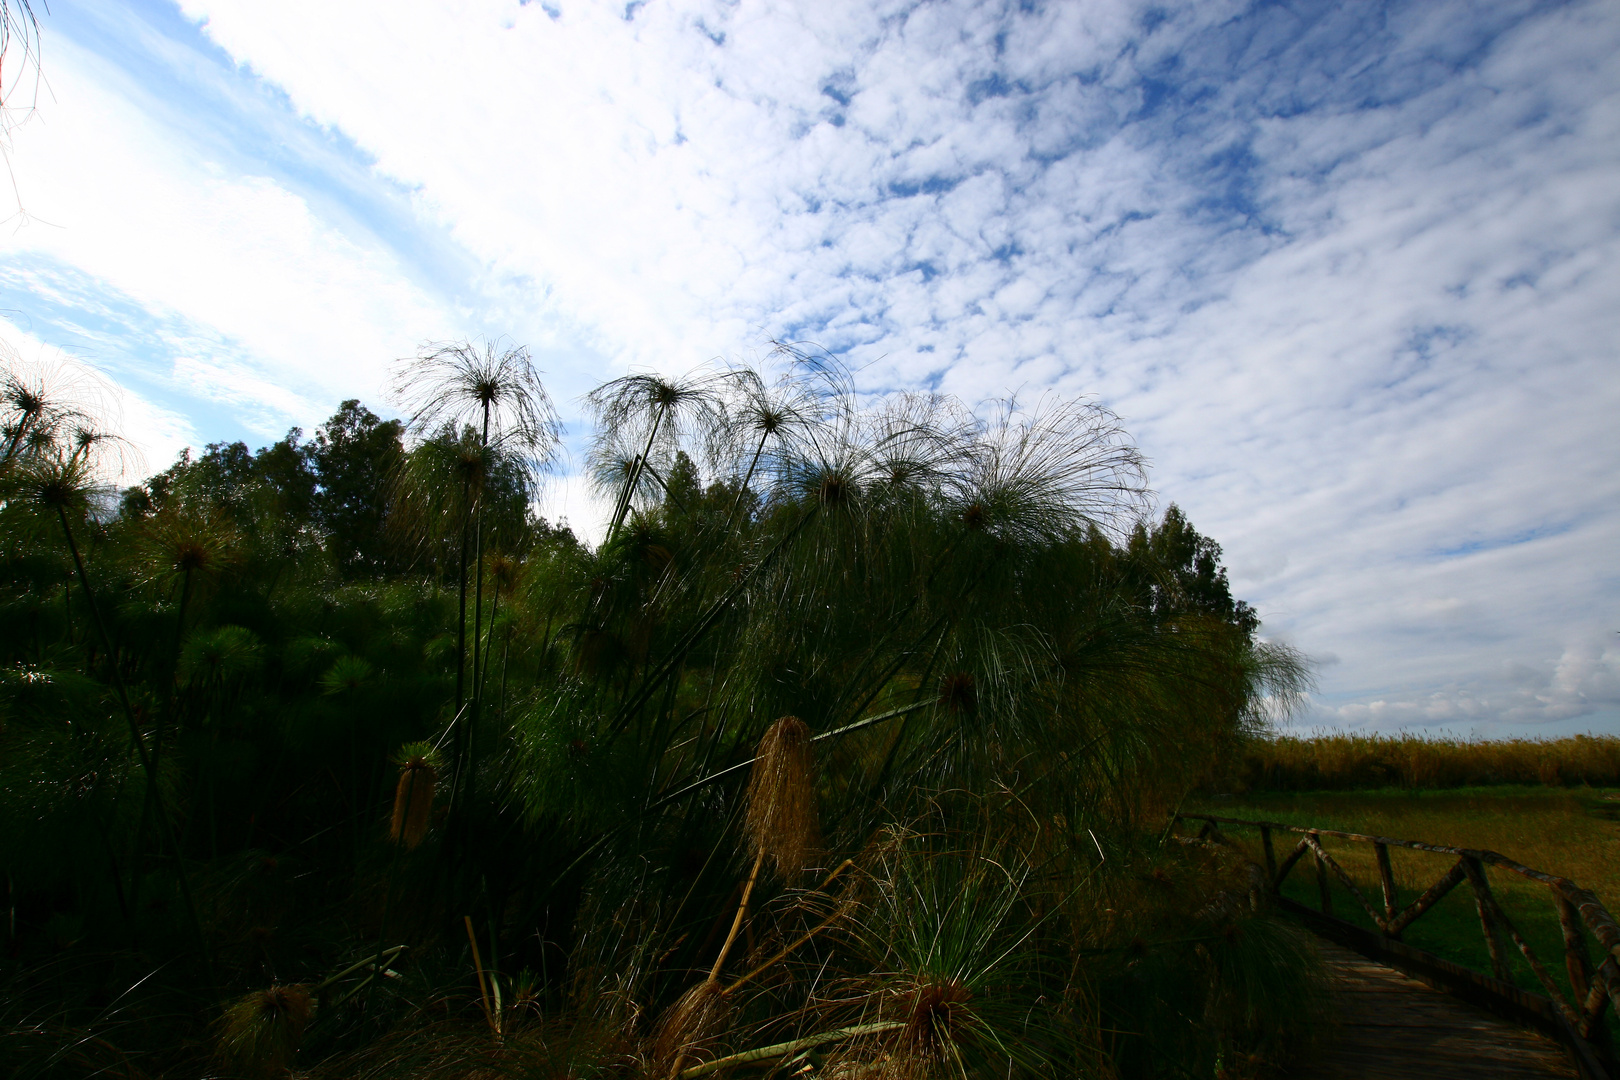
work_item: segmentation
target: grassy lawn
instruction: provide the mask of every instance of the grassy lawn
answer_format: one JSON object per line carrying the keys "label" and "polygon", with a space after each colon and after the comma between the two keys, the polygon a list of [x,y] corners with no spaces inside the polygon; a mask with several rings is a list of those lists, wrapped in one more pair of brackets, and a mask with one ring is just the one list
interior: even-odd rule
{"label": "grassy lawn", "polygon": [[[1336,792],[1262,792],[1211,800],[1186,809],[1226,816],[1367,833],[1436,844],[1494,850],[1529,867],[1568,878],[1595,893],[1612,914],[1620,911],[1620,788],[1481,787],[1446,790],[1384,790]],[[1490,963],[1470,889],[1465,882],[1406,930],[1402,940],[1480,972],[1490,973]],[[1549,971],[1565,987],[1561,928],[1548,888],[1508,872],[1488,867],[1486,872],[1499,903]],[[1400,904],[1410,903],[1451,867],[1455,857],[1392,847],[1390,853]],[[1373,846],[1325,837],[1322,846],[1343,866],[1371,903],[1382,904]],[[1284,885],[1284,895],[1314,908],[1319,904],[1314,861],[1302,857]],[[1354,898],[1335,878],[1332,883],[1334,914],[1370,928],[1374,924]],[[1528,991],[1545,992],[1517,951],[1508,943],[1515,980]],[[1229,826],[1226,834],[1263,863],[1258,830]],[[1278,860],[1284,859],[1298,839],[1294,834],[1273,834]],[[1602,955],[1594,941],[1588,941],[1594,960]]]}

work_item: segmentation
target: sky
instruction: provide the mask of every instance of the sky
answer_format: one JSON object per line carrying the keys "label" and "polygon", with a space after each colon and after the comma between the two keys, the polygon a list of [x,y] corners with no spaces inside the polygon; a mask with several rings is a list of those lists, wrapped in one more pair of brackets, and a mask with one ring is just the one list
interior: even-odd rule
{"label": "sky", "polygon": [[[1313,657],[1319,689],[1293,723],[1307,730],[1401,731],[1491,738],[1620,731],[1620,6],[1604,2],[1237,3],[663,0],[344,0],[52,0],[34,69],[13,46],[0,68],[7,175],[0,178],[0,341],[27,361],[89,366],[118,388],[122,426],[155,471],[185,447],[311,431],[347,397],[386,413],[392,365],[428,341],[498,336],[530,347],[582,455],[581,395],[620,373],[761,356],[775,338],[814,342],[846,359],[866,392],[928,387],[975,403],[1015,392],[1090,395],[1119,414],[1152,465],[1153,489],[1223,546],[1235,593],[1260,610],[1264,633]],[[575,474],[557,480],[546,508],[590,536],[602,513]]]}

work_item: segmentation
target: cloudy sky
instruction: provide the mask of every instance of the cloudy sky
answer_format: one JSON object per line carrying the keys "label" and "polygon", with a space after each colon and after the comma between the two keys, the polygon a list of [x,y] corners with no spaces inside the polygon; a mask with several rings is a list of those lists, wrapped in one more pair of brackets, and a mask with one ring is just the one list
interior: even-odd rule
{"label": "cloudy sky", "polygon": [[[1620,730],[1620,6],[1605,2],[1019,2],[440,0],[54,0],[42,18],[42,77],[5,56],[7,229],[0,236],[0,337],[26,358],[88,362],[122,387],[123,424],[159,469],[183,446],[237,438],[259,446],[357,396],[381,410],[389,364],[429,339],[500,334],[532,347],[576,433],[581,393],[631,367],[682,371],[714,355],[748,358],[774,336],[813,341],[848,358],[865,390],[928,386],[975,401],[1017,390],[1092,394],[1121,414],[1154,466],[1155,490],[1223,544],[1236,591],[1260,608],[1268,632],[1317,658],[1320,687],[1304,726],[1507,735]],[[588,532],[595,513],[576,483],[560,484],[550,507]]]}

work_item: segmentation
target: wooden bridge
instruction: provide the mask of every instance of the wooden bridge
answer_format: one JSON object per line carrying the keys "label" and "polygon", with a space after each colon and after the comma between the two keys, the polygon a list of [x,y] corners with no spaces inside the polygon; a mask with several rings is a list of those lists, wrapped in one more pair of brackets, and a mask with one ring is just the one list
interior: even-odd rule
{"label": "wooden bridge", "polygon": [[[1177,814],[1174,824],[1198,824],[1197,835],[1179,837],[1186,843],[1235,846],[1222,827],[1258,830],[1265,865],[1251,861],[1254,904],[1262,903],[1261,892],[1324,938],[1323,955],[1334,980],[1338,1025],[1319,1055],[1290,1074],[1300,1080],[1440,1080],[1446,1078],[1578,1077],[1587,1080],[1620,1080],[1605,1013],[1620,1017],[1620,926],[1594,895],[1566,879],[1534,870],[1495,852],[1451,847],[1363,834],[1201,814]],[[1493,971],[1479,974],[1400,941],[1403,932],[1464,881],[1469,885]],[[1546,886],[1563,930],[1565,983],[1556,979],[1501,907],[1491,887],[1487,867]],[[1411,904],[1399,907],[1389,850],[1394,847],[1451,856],[1456,862]],[[1382,895],[1376,905],[1322,843],[1324,836],[1373,846]],[[1282,883],[1307,855],[1316,864],[1317,910],[1282,897]],[[1370,917],[1374,931],[1334,916],[1331,882],[1336,879]],[[1514,984],[1510,959],[1517,952],[1545,994],[1526,992]],[[1273,840],[1278,833],[1301,837],[1279,864]],[[1595,943],[1603,959],[1594,965],[1588,941]]]}

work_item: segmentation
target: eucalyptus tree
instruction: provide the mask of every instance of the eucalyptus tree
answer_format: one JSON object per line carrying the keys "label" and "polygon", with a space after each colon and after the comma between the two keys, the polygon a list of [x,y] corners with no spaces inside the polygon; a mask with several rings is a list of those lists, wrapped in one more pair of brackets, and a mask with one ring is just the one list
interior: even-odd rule
{"label": "eucalyptus tree", "polygon": [[396,568],[388,550],[385,526],[391,507],[390,479],[397,474],[403,452],[403,423],[383,420],[354,399],[343,401],[337,412],[317,430],[313,441],[307,448],[308,469],[315,484],[310,500],[311,516],[324,532],[334,561],[347,576],[358,576]]}
{"label": "eucalyptus tree", "polygon": [[[397,399],[409,409],[407,427],[420,441],[447,426],[453,430],[472,424],[477,434],[477,454],[464,454],[461,463],[461,505],[455,710],[458,744],[451,798],[465,789],[471,767],[479,704],[483,583],[483,485],[493,456],[515,464],[534,481],[551,465],[559,445],[560,423],[527,348],[500,343],[463,341],[431,345],[416,357],[403,361],[392,388]],[[469,713],[463,718],[466,696],[467,568],[469,545],[474,549],[472,693]]]}

